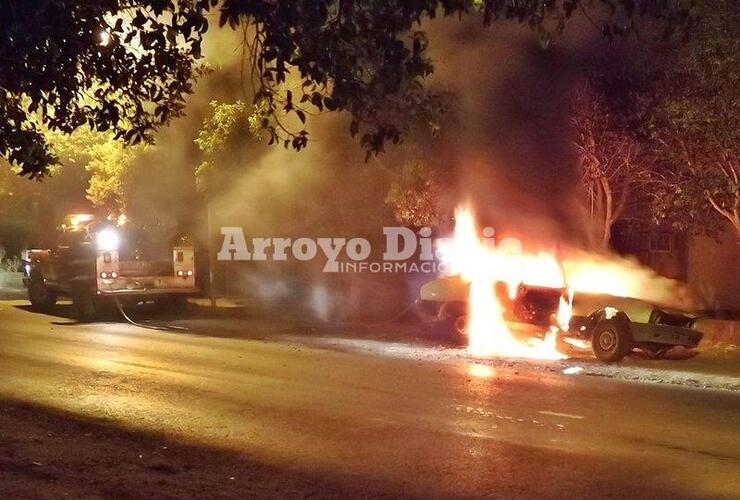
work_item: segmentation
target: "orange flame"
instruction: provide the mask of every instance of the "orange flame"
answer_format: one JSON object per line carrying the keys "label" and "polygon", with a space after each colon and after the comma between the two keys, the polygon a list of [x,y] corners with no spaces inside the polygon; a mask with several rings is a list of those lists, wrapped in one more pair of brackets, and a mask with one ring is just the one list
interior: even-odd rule
{"label": "orange flame", "polygon": [[[496,282],[506,282],[509,297],[514,298],[521,283],[559,288],[564,287],[565,282],[561,267],[553,255],[542,253],[535,255],[524,254],[520,243],[513,239],[504,240],[497,246],[479,238],[472,210],[468,207],[460,207],[456,212],[456,225],[450,255],[451,272],[459,275],[470,284],[468,332],[469,349],[474,355],[550,359],[561,359],[566,357],[555,348],[556,330],[548,331],[543,339],[533,338],[526,341],[515,338],[504,318],[502,306],[494,290]],[[558,321],[565,325],[569,319],[569,304],[558,312]]]}
{"label": "orange flame", "polygon": [[[552,252],[526,253],[518,240],[509,237],[495,245],[491,239],[480,239],[472,209],[468,206],[460,206],[456,211],[456,226],[450,248],[445,249],[451,274],[459,274],[470,286],[468,328],[469,349],[474,355],[550,359],[562,359],[566,357],[555,348],[558,330],[567,331],[572,313],[573,298],[576,292],[594,293],[637,298],[678,308],[687,308],[691,306],[690,296],[678,282],[658,276],[654,272],[626,259],[570,250],[567,257],[559,258]],[[514,299],[521,284],[563,289],[564,293],[551,328],[542,338],[516,339],[504,318],[504,309],[494,289],[498,282],[506,284],[509,298]]]}

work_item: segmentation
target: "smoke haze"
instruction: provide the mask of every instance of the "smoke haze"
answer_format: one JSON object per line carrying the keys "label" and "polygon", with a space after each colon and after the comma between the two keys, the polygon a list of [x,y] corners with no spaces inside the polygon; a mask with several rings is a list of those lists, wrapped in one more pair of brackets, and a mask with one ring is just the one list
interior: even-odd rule
{"label": "smoke haze", "polygon": [[[587,229],[575,199],[579,188],[568,109],[571,88],[589,67],[607,64],[610,56],[593,28],[575,22],[546,49],[541,46],[536,36],[525,26],[501,21],[486,29],[478,18],[433,20],[426,23],[435,71],[429,82],[431,88],[453,92],[456,104],[440,137],[412,137],[409,141],[428,149],[444,164],[445,196],[438,201],[449,214],[460,201],[471,200],[483,222],[494,226],[500,234],[513,234],[534,245],[583,244],[587,239]],[[364,152],[348,134],[348,116],[336,112],[309,116],[310,145],[302,153],[266,145],[248,136],[236,142],[218,167],[228,176],[227,186],[210,202],[215,226],[242,226],[246,237],[363,237],[371,240],[374,249],[383,248],[382,226],[397,225],[386,199],[393,171],[400,168],[403,144],[376,161],[364,162]],[[330,275],[320,272],[325,262],[319,258],[316,262],[280,263],[219,263],[221,291],[276,301],[297,301],[323,319],[365,316],[382,317],[415,299],[419,284],[432,277],[420,275]],[[152,189],[166,189],[170,169],[176,178],[189,177],[200,160],[193,141],[213,99],[229,103],[239,99],[251,103],[242,79],[241,31],[211,30],[203,51],[214,72],[202,80],[188,106],[188,116],[160,134],[156,153],[141,161],[156,167],[158,173]],[[165,198],[170,211],[192,215],[201,234],[206,233],[204,210],[193,211],[197,196],[191,192],[178,207],[174,199]]]}

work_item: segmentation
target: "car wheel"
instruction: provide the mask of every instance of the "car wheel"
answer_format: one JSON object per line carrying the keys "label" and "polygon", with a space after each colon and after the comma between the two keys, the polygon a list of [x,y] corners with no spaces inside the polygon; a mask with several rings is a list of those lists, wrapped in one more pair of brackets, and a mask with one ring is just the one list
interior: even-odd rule
{"label": "car wheel", "polygon": [[443,304],[440,309],[438,315],[439,319],[445,327],[447,334],[461,344],[466,344],[468,339],[468,320],[464,304],[448,302]]}
{"label": "car wheel", "polygon": [[50,291],[46,285],[40,280],[33,280],[29,283],[28,292],[28,297],[33,308],[39,310],[50,310],[56,304],[57,298],[56,293]]}
{"label": "car wheel", "polygon": [[467,315],[460,315],[455,318],[452,325],[453,331],[458,338],[467,340],[468,336],[468,320]]}
{"label": "car wheel", "polygon": [[632,339],[628,328],[623,322],[616,319],[605,319],[598,322],[593,329],[591,341],[593,351],[595,355],[599,360],[607,362],[616,362],[622,360],[632,349]]}

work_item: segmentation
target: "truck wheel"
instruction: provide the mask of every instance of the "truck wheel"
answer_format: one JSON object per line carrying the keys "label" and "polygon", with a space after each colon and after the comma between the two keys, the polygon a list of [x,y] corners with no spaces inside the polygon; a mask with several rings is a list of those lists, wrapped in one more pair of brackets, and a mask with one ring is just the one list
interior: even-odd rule
{"label": "truck wheel", "polygon": [[33,280],[29,283],[28,292],[28,297],[31,304],[34,309],[44,311],[52,309],[56,303],[57,299],[56,293],[50,291],[46,285],[40,280]]}
{"label": "truck wheel", "polygon": [[595,355],[599,360],[607,362],[616,362],[622,360],[632,349],[632,339],[628,327],[621,321],[613,319],[603,319],[598,322],[593,329],[591,341],[593,351]]}
{"label": "truck wheel", "polygon": [[174,295],[172,296],[167,296],[159,298],[156,302],[157,306],[161,311],[175,313],[183,313],[187,308],[187,297],[183,296]]}
{"label": "truck wheel", "polygon": [[97,316],[97,310],[95,298],[91,293],[84,291],[76,291],[73,296],[73,305],[76,319],[80,322],[90,322],[95,320]]}

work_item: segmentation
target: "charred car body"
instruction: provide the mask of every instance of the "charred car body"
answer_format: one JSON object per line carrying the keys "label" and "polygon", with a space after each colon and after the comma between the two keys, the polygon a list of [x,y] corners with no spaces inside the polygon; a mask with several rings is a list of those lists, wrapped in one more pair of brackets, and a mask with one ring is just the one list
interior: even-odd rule
{"label": "charred car body", "polygon": [[[501,305],[504,318],[512,327],[512,333],[522,332],[526,335],[542,335],[550,328],[559,326],[555,318],[562,299],[572,301],[572,314],[567,331],[559,330],[558,342],[564,350],[573,346],[589,346],[598,359],[609,362],[619,361],[636,347],[646,351],[659,358],[674,346],[696,348],[704,335],[693,328],[697,319],[695,315],[662,307],[640,299],[599,294],[592,294],[576,292],[571,300],[566,290],[525,285],[519,286],[515,298],[509,299],[505,283],[497,283],[496,294]],[[423,305],[435,312],[438,319],[460,338],[466,337],[469,285],[457,276],[435,279],[421,287],[420,297]]]}
{"label": "charred car body", "polygon": [[199,292],[195,286],[195,268],[194,249],[189,246],[178,246],[171,248],[169,258],[151,259],[142,258],[137,248],[124,238],[124,231],[115,224],[106,220],[100,221],[88,214],[75,214],[67,217],[59,231],[57,244],[51,249],[27,250],[24,283],[28,289],[29,300],[36,310],[49,310],[56,304],[58,297],[64,296],[72,298],[77,319],[88,321],[94,319],[101,306],[118,299],[130,304],[142,301],[154,301],[177,306],[184,304],[187,296]]}

